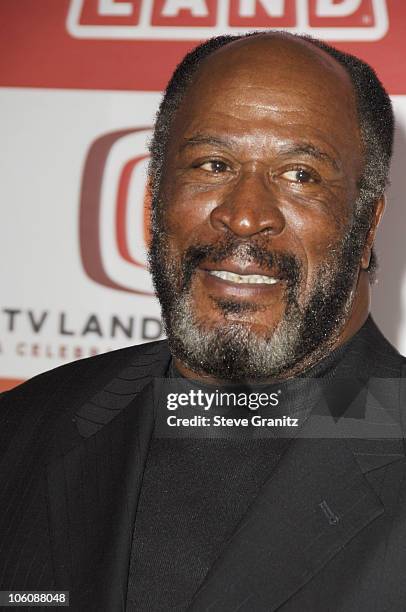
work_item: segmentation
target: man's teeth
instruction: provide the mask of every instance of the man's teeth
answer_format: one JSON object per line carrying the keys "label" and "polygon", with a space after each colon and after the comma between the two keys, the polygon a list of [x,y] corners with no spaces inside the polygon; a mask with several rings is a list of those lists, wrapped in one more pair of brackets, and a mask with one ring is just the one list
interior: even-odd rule
{"label": "man's teeth", "polygon": [[209,273],[214,276],[221,278],[221,279],[235,283],[256,284],[273,284],[278,283],[279,279],[272,277],[264,275],[254,274],[242,275],[234,273],[228,271],[218,270],[210,270]]}

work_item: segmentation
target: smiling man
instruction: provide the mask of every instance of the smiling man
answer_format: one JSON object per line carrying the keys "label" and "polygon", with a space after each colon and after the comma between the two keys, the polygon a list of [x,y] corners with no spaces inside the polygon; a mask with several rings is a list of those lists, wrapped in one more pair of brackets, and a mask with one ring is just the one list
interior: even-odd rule
{"label": "smiling man", "polygon": [[[310,41],[284,36],[257,35],[220,46],[224,41],[217,39],[220,48],[200,63],[191,87],[186,88],[180,101],[169,85],[167,101],[163,101],[152,150],[154,157],[152,172],[155,182],[155,229],[151,261],[172,349],[183,375],[208,374],[218,379],[256,379],[292,375],[305,369],[355,334],[367,319],[369,307],[368,270],[373,239],[383,208],[383,192],[390,155],[392,120],[389,101],[376,82],[377,92],[385,117],[371,117],[368,130],[382,128],[377,122],[386,122],[387,133],[379,144],[382,159],[365,167],[364,149],[376,143],[363,142],[368,133],[362,133],[358,112],[362,112],[348,69]],[[175,99],[178,108],[171,118],[170,137],[163,146],[169,104]],[[358,95],[368,96],[369,88]]]}
{"label": "smiling man", "polygon": [[[404,434],[405,403],[404,360],[379,332],[369,315],[370,289],[376,266],[373,244],[383,210],[393,138],[393,116],[388,95],[369,66],[320,42],[279,32],[213,39],[194,49],[179,65],[166,90],[158,115],[151,147],[152,230],[151,269],[169,340],[132,348],[71,364],[33,379],[0,399],[2,437],[0,577],[2,590],[66,590],[73,610],[138,611],[279,611],[400,612],[406,609],[406,508]],[[212,421],[210,412],[221,388],[245,399],[260,382],[269,393],[255,393],[255,420],[245,404],[221,406]],[[170,396],[171,426],[165,428],[166,411],[161,390],[176,389]],[[192,410],[198,398],[210,399],[210,410]],[[273,401],[262,410],[261,396]],[[183,414],[184,397],[191,398]]]}

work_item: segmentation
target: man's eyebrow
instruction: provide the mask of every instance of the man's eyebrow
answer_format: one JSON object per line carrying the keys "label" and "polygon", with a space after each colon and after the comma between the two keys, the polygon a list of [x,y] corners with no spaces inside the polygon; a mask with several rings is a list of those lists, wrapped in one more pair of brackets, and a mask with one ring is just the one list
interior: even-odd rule
{"label": "man's eyebrow", "polygon": [[218,146],[229,146],[232,144],[232,140],[226,138],[224,139],[212,136],[206,135],[196,135],[189,138],[185,138],[180,146],[180,150],[188,146],[195,145],[208,144]]}
{"label": "man's eyebrow", "polygon": [[296,145],[288,145],[282,148],[280,152],[283,154],[296,155],[306,155],[315,159],[329,163],[336,171],[340,171],[340,166],[335,158],[326,152],[320,149],[316,146],[310,143],[301,143]]}
{"label": "man's eyebrow", "polygon": [[[330,164],[337,172],[341,169],[335,158],[312,143],[303,142],[298,144],[284,145],[278,152],[284,155],[305,155],[311,157],[320,161],[324,161]],[[206,144],[223,147],[227,147],[233,144],[233,139],[229,138],[223,138],[207,135],[195,135],[184,139],[180,147],[180,151],[189,146]]]}

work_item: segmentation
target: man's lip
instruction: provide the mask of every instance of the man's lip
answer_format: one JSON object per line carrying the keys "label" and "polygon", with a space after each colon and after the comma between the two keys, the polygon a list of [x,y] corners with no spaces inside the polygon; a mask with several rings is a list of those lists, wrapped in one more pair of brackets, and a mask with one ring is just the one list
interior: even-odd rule
{"label": "man's lip", "polygon": [[233,280],[221,278],[210,273],[210,271],[205,269],[199,269],[198,276],[205,287],[213,297],[220,297],[232,299],[262,299],[266,296],[273,296],[280,295],[281,288],[285,286],[279,279],[274,283],[260,282],[250,283],[247,278],[247,282],[234,282]]}
{"label": "man's lip", "polygon": [[208,272],[213,271],[225,271],[240,275],[258,275],[272,277],[281,280],[281,274],[276,271],[273,272],[268,269],[261,268],[260,266],[253,264],[245,264],[230,260],[226,260],[216,263],[209,262],[207,263],[203,263],[198,267],[201,269]]}

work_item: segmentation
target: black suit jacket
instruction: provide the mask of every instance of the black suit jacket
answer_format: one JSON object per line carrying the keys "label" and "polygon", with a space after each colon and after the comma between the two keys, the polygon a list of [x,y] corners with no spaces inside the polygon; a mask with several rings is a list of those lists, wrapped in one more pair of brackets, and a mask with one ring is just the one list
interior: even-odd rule
{"label": "black suit jacket", "polygon": [[[402,612],[406,611],[406,469],[403,426],[406,409],[405,360],[388,344],[370,319],[343,365],[341,376],[357,376],[363,389],[362,412],[352,413],[344,397],[339,418],[328,415],[311,417],[298,437],[292,443],[197,591],[189,609],[194,612],[276,611]],[[151,379],[164,376],[170,357],[166,341],[126,349],[70,364],[39,376],[0,397],[0,590],[70,590],[71,610],[125,611],[128,570],[134,522],[145,462],[154,425]],[[377,379],[392,378],[391,385]],[[320,418],[324,434],[320,439]]]}

